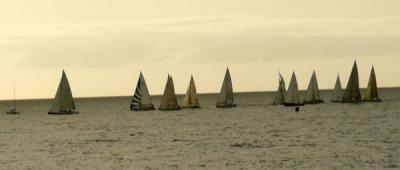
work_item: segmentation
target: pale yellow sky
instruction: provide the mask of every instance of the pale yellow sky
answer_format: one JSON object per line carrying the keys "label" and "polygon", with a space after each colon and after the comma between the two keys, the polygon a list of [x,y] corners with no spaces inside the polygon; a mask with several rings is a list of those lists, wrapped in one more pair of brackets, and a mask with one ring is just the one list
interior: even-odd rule
{"label": "pale yellow sky", "polygon": [[116,1],[102,0],[35,0],[0,2],[0,75],[4,83],[0,87],[0,99],[12,99],[12,88],[17,87],[17,98],[48,98],[54,96],[61,74],[62,69],[66,69],[75,96],[104,96],[131,95],[135,87],[139,71],[143,71],[151,93],[160,94],[163,90],[168,72],[173,75],[177,93],[184,93],[189,82],[190,74],[194,74],[199,93],[219,91],[226,66],[230,66],[235,91],[258,91],[275,90],[277,85],[277,73],[280,69],[288,82],[293,69],[297,73],[300,89],[306,89],[313,69],[316,69],[321,89],[332,88],[338,72],[345,87],[354,58],[358,60],[362,88],[366,86],[371,65],[375,64],[379,86],[385,87],[400,86],[398,63],[400,59],[400,9],[400,1],[394,0],[379,1],[375,0],[325,0],[280,1],[266,0],[221,0],[217,1],[209,0],[196,1],[188,0],[154,1],[120,0]]}

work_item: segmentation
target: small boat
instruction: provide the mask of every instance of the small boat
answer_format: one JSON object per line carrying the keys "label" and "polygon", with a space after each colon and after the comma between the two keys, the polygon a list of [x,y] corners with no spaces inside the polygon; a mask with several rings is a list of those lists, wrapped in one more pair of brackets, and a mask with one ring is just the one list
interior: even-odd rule
{"label": "small boat", "polygon": [[343,96],[343,91],[341,83],[340,77],[338,74],[336,81],[332,97],[331,102],[335,103],[342,102]]}
{"label": "small boat", "polygon": [[75,103],[72,94],[68,79],[63,69],[62,76],[61,81],[60,81],[58,89],[50,111],[49,110],[48,114],[56,114],[54,115],[61,114],[76,114],[80,113],[76,111]]}
{"label": "small boat", "polygon": [[360,103],[361,101],[361,95],[359,85],[359,78],[357,64],[355,60],[352,70],[351,75],[350,75],[348,83],[343,96],[342,101],[344,103]]}
{"label": "small boat", "polygon": [[289,86],[288,91],[285,98],[285,102],[284,105],[287,106],[303,106],[304,104],[305,103],[301,100],[296,77],[295,72],[293,72],[291,80]]}
{"label": "small boat", "polygon": [[173,81],[172,77],[169,74],[168,77],[164,92],[163,96],[162,97],[161,103],[159,107],[159,110],[181,110],[181,108],[178,104],[177,102],[177,98],[175,93]]}
{"label": "small boat", "polygon": [[363,101],[368,102],[379,102],[383,101],[379,98],[378,91],[377,83],[376,78],[374,67],[372,65],[372,69],[370,75],[368,86],[366,90],[365,91]]}
{"label": "small boat", "polygon": [[315,104],[324,103],[324,101],[322,99],[321,101],[320,94],[317,79],[315,71],[314,70],[311,79],[309,83],[308,88],[305,94],[304,101],[305,104]]}
{"label": "small boat", "polygon": [[227,68],[223,83],[221,88],[218,100],[216,104],[216,107],[219,108],[229,108],[238,106],[234,103],[234,99],[233,90],[231,78],[229,68]]}
{"label": "small boat", "polygon": [[283,77],[280,73],[279,75],[279,86],[273,103],[275,105],[283,105],[285,101],[286,89],[285,82]]}
{"label": "small boat", "polygon": [[21,113],[17,111],[16,102],[15,87],[14,90],[14,96],[13,105],[11,109],[7,111],[7,114],[19,114]]}
{"label": "small boat", "polygon": [[193,76],[191,76],[190,82],[185,96],[183,101],[182,108],[200,108],[200,105],[198,99],[196,88]]}
{"label": "small boat", "polygon": [[155,110],[154,106],[152,103],[147,85],[143,75],[141,71],[140,74],[135,91],[135,93],[132,99],[131,105],[130,106],[130,110],[133,111],[140,111]]}

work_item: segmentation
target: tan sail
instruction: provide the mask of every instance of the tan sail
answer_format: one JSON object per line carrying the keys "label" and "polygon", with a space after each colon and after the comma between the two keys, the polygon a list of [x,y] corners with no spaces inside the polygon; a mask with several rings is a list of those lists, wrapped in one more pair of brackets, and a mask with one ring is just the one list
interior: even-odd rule
{"label": "tan sail", "polygon": [[359,87],[359,78],[357,65],[355,60],[351,74],[345,91],[343,97],[343,102],[348,103],[356,103],[361,102],[361,95]]}
{"label": "tan sail", "polygon": [[304,104],[300,97],[300,93],[298,87],[297,79],[295,73],[296,72],[293,72],[291,80],[289,86],[287,94],[285,98],[285,102],[284,105],[287,106],[297,106],[304,105]]}
{"label": "tan sail", "polygon": [[175,93],[173,81],[172,77],[168,75],[168,77],[164,92],[163,96],[162,97],[161,103],[159,107],[159,110],[180,110],[180,107],[177,102],[177,98]]}
{"label": "tan sail", "polygon": [[286,90],[285,82],[282,75],[280,73],[279,76],[279,86],[273,103],[275,105],[280,105],[284,104],[285,100]]}
{"label": "tan sail", "polygon": [[373,66],[371,72],[367,89],[365,90],[364,99],[363,99],[364,101],[373,102],[379,102],[381,101],[380,97],[379,99],[378,90],[376,78],[374,67]]}
{"label": "tan sail", "polygon": [[200,105],[198,101],[197,91],[196,88],[193,76],[191,76],[190,82],[185,96],[183,102],[182,107],[185,108],[200,108]]}
{"label": "tan sail", "polygon": [[336,81],[332,97],[331,101],[334,102],[341,102],[343,98],[343,91],[341,83],[340,77],[338,74]]}
{"label": "tan sail", "polygon": [[63,70],[62,76],[56,95],[52,106],[50,112],[49,110],[49,114],[77,114],[77,113],[74,101],[69,83],[68,79],[64,71]]}
{"label": "tan sail", "polygon": [[226,73],[224,79],[223,85],[222,85],[218,100],[216,105],[218,108],[222,108],[235,107],[236,105],[234,102],[233,90],[231,77],[230,74],[229,68],[227,68]]}
{"label": "tan sail", "polygon": [[305,94],[304,101],[304,103],[309,104],[314,104],[323,103],[323,102],[320,97],[320,94],[317,79],[315,71],[314,71],[312,75],[311,80],[310,80],[308,88]]}

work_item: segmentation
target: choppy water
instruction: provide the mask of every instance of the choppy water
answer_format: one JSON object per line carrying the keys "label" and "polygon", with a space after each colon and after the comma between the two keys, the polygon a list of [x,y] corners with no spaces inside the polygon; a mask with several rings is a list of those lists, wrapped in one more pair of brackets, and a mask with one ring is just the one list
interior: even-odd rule
{"label": "choppy water", "polygon": [[[301,112],[294,112],[293,108],[288,108],[281,106],[271,106],[274,93],[243,93],[234,95],[239,107],[230,109],[215,109],[216,95],[200,95],[200,101],[203,108],[198,110],[134,112],[129,111],[130,97],[76,99],[77,107],[81,114],[60,116],[46,115],[51,105],[51,100],[18,101],[18,109],[23,113],[19,115],[0,114],[0,169],[276,169],[280,168],[293,169],[343,169],[354,168],[367,169],[400,168],[400,89],[384,89],[380,91],[384,103],[342,104],[329,103],[318,105],[309,105],[301,108]],[[0,111],[4,112],[9,108],[10,102],[0,102]],[[153,97],[154,104],[158,106],[160,97]],[[322,97],[329,99],[329,92],[323,92]],[[180,102],[183,97],[179,96]]]}

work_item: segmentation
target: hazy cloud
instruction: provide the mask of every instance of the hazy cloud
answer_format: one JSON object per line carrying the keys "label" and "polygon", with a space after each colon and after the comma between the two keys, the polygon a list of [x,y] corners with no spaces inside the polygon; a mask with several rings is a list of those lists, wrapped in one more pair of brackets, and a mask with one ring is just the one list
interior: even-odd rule
{"label": "hazy cloud", "polygon": [[229,16],[225,17],[198,17],[174,20],[127,21],[79,24],[53,24],[0,26],[0,52],[2,56],[20,56],[25,58],[23,64],[34,66],[85,66],[100,67],[142,62],[146,63],[164,61],[201,63],[216,62],[255,62],[299,58],[328,57],[363,57],[396,56],[400,55],[400,49],[395,46],[400,43],[400,18],[349,19],[274,20],[264,19],[259,16]]}

